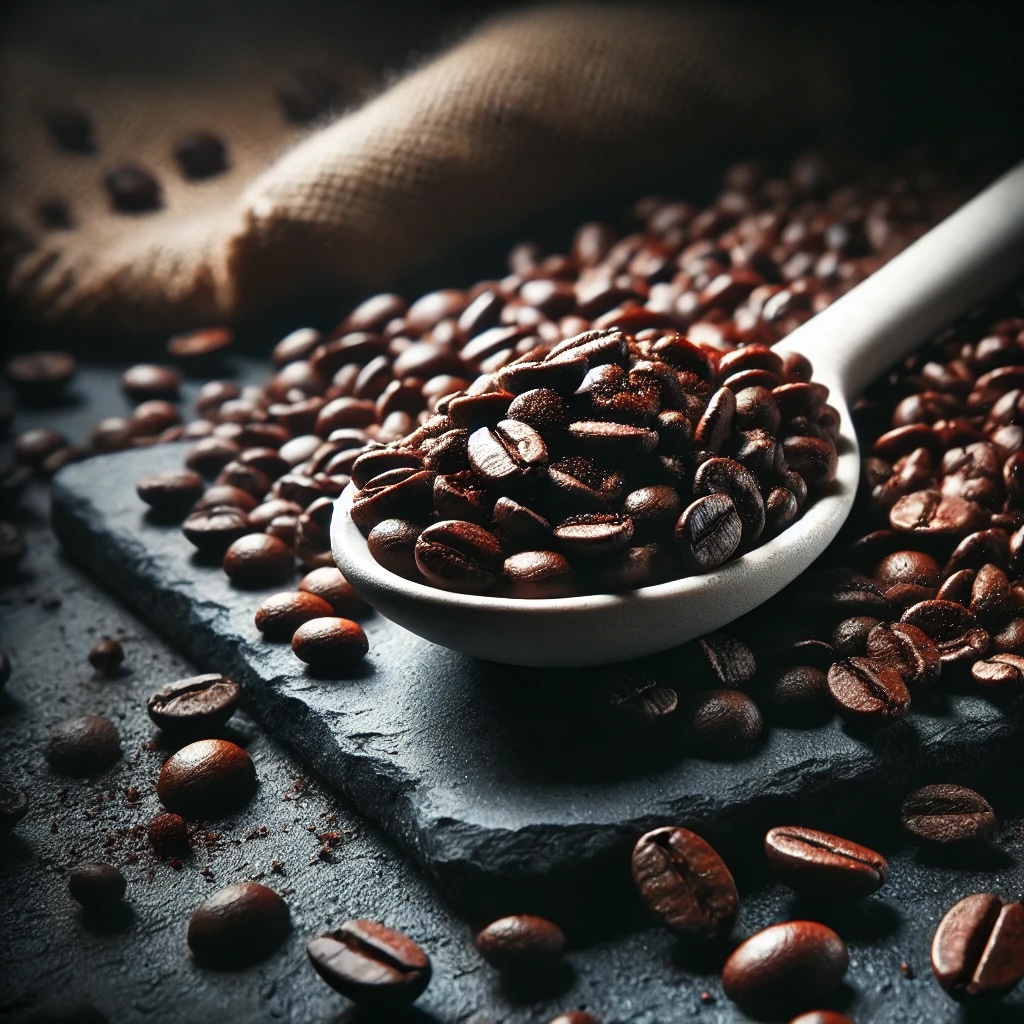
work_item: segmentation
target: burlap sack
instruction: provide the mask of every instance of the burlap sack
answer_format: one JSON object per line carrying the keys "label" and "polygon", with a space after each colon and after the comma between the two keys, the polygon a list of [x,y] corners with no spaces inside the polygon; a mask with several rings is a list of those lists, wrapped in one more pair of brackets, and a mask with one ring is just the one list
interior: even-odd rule
{"label": "burlap sack", "polygon": [[[324,35],[294,39],[271,23],[259,47],[250,38],[171,48],[150,37],[130,45],[132,26],[120,26],[116,53],[87,41],[55,52],[44,31],[9,39],[3,61],[9,177],[3,193],[3,222],[18,228],[9,291],[29,317],[120,333],[170,331],[249,316],[278,302],[337,285],[377,286],[463,242],[555,205],[645,177],[652,166],[677,168],[713,146],[741,143],[752,149],[825,122],[843,123],[852,93],[844,50],[815,35],[820,27],[761,8],[573,4],[496,15],[353,111],[310,133],[290,127],[269,97],[283,70],[306,62],[347,66]],[[129,157],[155,169],[164,185],[166,204],[158,213],[113,214],[98,183],[103,171]],[[231,173],[200,184],[186,184],[167,156],[175,136],[196,127],[213,127],[228,138]],[[93,157],[56,153],[38,114],[54,98],[71,97],[96,115],[100,151]],[[40,232],[32,213],[39,200],[53,194],[69,198],[77,226],[71,231]],[[360,39],[348,36],[348,50],[358,54]]]}

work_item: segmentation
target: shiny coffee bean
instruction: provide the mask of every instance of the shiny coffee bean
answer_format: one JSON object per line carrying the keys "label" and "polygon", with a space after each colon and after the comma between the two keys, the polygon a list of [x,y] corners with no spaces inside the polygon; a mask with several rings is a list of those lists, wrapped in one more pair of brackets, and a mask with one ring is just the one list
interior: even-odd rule
{"label": "shiny coffee bean", "polygon": [[976,894],[965,898],[953,906],[942,919],[934,934],[931,949],[931,963],[936,979],[949,996],[959,1001],[1002,995],[1018,984],[1024,976],[1024,905],[1018,902],[1005,902],[996,894]]}
{"label": "shiny coffee bean", "polygon": [[653,541],[671,536],[672,532],[682,510],[681,501],[677,490],[665,485],[655,485],[638,488],[627,495],[623,503],[623,511],[633,522],[635,539],[640,542]]}
{"label": "shiny coffee bean", "polygon": [[597,1017],[585,1011],[569,1011],[551,1019],[547,1024],[602,1024],[601,1020]]}
{"label": "shiny coffee bean", "polygon": [[813,1010],[800,1014],[792,1019],[788,1024],[855,1024],[852,1018],[836,1011],[828,1010]]}
{"label": "shiny coffee bean", "polygon": [[460,521],[443,521],[429,526],[420,534],[415,546],[415,560],[417,568],[430,583],[438,588],[473,593],[481,593],[493,587],[501,576],[504,559],[500,544],[493,534],[474,524]]}
{"label": "shiny coffee bean", "polygon": [[833,648],[838,655],[845,657],[865,654],[868,635],[874,627],[880,624],[879,620],[871,616],[853,616],[841,621],[835,628],[830,639]]}
{"label": "shiny coffee bean", "polygon": [[43,350],[16,355],[10,358],[5,365],[6,376],[20,399],[31,404],[48,404],[61,399],[67,385],[77,373],[77,361],[70,353],[53,350]]}
{"label": "shiny coffee bean", "polygon": [[690,731],[699,749],[712,756],[740,757],[749,752],[757,742],[763,731],[763,718],[755,702],[748,696],[734,689],[721,689],[706,692],[698,696],[693,702],[690,714]]}
{"label": "shiny coffee bean", "polygon": [[420,579],[421,575],[416,563],[415,551],[421,528],[412,522],[398,519],[386,519],[374,526],[367,536],[367,548],[371,555],[383,568],[407,579]]}
{"label": "shiny coffee bean", "polygon": [[163,764],[156,786],[157,794],[164,806],[187,819],[219,818],[243,806],[255,792],[257,777],[252,760],[243,749],[230,741],[219,739],[205,739],[191,743],[177,751]]}
{"label": "shiny coffee bean", "polygon": [[105,638],[93,646],[88,655],[89,663],[98,671],[105,675],[112,675],[116,673],[124,659],[124,650],[119,642],[110,638]]}
{"label": "shiny coffee bean", "polygon": [[611,553],[629,545],[633,537],[634,529],[632,521],[627,515],[611,513],[594,513],[569,517],[553,530],[555,545],[571,559],[577,558],[584,559]]}
{"label": "shiny coffee bean", "polygon": [[295,557],[293,550],[279,539],[261,534],[248,534],[235,541],[228,547],[223,560],[223,567],[228,576],[236,585],[244,587],[262,587],[282,583],[294,573]]}
{"label": "shiny coffee bean", "polygon": [[712,938],[729,934],[738,913],[738,894],[731,874],[715,850],[702,838],[689,830],[678,827],[664,827],[648,832],[637,841],[632,854],[633,881],[643,902],[664,924],[681,935]]}
{"label": "shiny coffee bean", "polygon": [[312,594],[301,591],[277,593],[265,599],[258,608],[255,615],[255,625],[268,641],[290,641],[296,629],[305,622],[315,618],[334,615],[334,610],[328,602]]}
{"label": "shiny coffee bean", "polygon": [[191,849],[186,822],[179,814],[163,813],[152,819],[146,826],[147,838],[152,849],[160,859],[179,858],[188,856]]}
{"label": "shiny coffee bean", "polygon": [[503,572],[508,589],[507,596],[515,598],[534,599],[569,597],[578,591],[570,562],[558,552],[529,550],[515,553],[505,560]]}
{"label": "shiny coffee bean", "polygon": [[565,951],[566,939],[562,929],[548,919],[529,914],[521,914],[501,918],[493,922],[479,932],[475,939],[476,948],[491,965],[503,971],[538,970],[557,962]]}
{"label": "shiny coffee bean", "polygon": [[886,664],[895,669],[909,687],[927,687],[936,681],[941,673],[941,660],[940,653],[934,642],[923,631],[907,623],[900,622],[891,624],[878,624],[872,627],[866,637],[865,650],[868,657]]}
{"label": "shiny coffee bean", "polygon": [[167,470],[147,475],[137,482],[136,490],[140,498],[162,518],[182,519],[204,492],[204,484],[200,475],[192,470],[182,470]]}
{"label": "shiny coffee bean", "polygon": [[255,528],[250,518],[242,509],[229,506],[213,506],[191,513],[182,524],[182,533],[191,544],[204,556],[217,556],[222,557],[229,546]]}
{"label": "shiny coffee bean", "polygon": [[986,526],[990,515],[982,506],[958,497],[944,496],[934,490],[921,490],[899,498],[890,511],[889,522],[894,530],[926,537],[946,537],[959,539]]}
{"label": "shiny coffee bean", "polygon": [[770,866],[783,881],[797,892],[847,898],[860,898],[878,890],[888,877],[888,864],[884,857],[870,849],[838,836],[800,826],[780,826],[770,830],[765,837],[765,855]]}
{"label": "shiny coffee bean", "polygon": [[828,693],[826,674],[819,668],[808,665],[798,665],[781,671],[771,680],[767,693],[767,699],[770,706],[782,715],[799,715],[817,710]]}
{"label": "shiny coffee bean", "polygon": [[313,969],[331,987],[354,1002],[358,1007],[377,1012],[397,1011],[415,1001],[427,987],[431,976],[431,964],[428,956],[412,939],[400,932],[373,921],[356,919],[347,921],[307,944],[306,951]]}
{"label": "shiny coffee bean", "polygon": [[366,655],[369,649],[368,640],[362,628],[355,622],[349,619],[331,616],[325,616],[308,620],[297,627],[291,639],[293,654],[316,671],[327,672],[332,670],[343,671]]}
{"label": "shiny coffee bean", "polygon": [[226,886],[202,902],[190,916],[187,933],[187,941],[197,964],[220,969],[240,968],[263,960],[279,946],[291,929],[289,907],[281,897],[271,889],[256,882],[247,881]]}
{"label": "shiny coffee bean", "polygon": [[983,687],[1009,692],[1020,692],[1024,686],[1024,654],[1000,653],[982,661],[977,661],[972,665],[971,672],[973,680]]}
{"label": "shiny coffee bean", "polygon": [[564,398],[556,391],[546,388],[540,388],[521,393],[509,404],[506,415],[508,419],[520,421],[530,426],[542,434],[558,430],[566,426],[568,421],[568,407]]}
{"label": "shiny coffee bean", "polygon": [[697,497],[724,493],[731,499],[742,524],[741,544],[748,547],[757,541],[764,529],[766,513],[757,478],[741,464],[731,459],[721,458],[711,458],[699,466],[693,480],[693,495]]}
{"label": "shiny coffee bean", "polygon": [[827,680],[828,690],[841,712],[857,719],[889,719],[899,717],[906,713],[910,706],[910,694],[902,678],[897,670],[878,660],[855,656],[835,663],[828,669]]}
{"label": "shiny coffee bean", "polygon": [[35,467],[40,467],[49,456],[66,446],[67,442],[63,435],[53,430],[46,428],[37,428],[22,432],[15,438],[13,448],[15,456],[19,462]]}
{"label": "shiny coffee bean", "polygon": [[773,925],[749,937],[732,952],[722,969],[722,982],[727,996],[743,1008],[758,1014],[796,1009],[829,993],[841,984],[849,963],[849,955],[843,940],[830,928],[814,921],[792,921]]}
{"label": "shiny coffee bean", "polygon": [[178,398],[181,384],[181,375],[173,368],[149,364],[138,364],[132,366],[122,374],[120,381],[121,388],[132,401],[139,403],[150,400],[166,400],[173,401]]}
{"label": "shiny coffee bean", "polygon": [[936,844],[964,843],[985,840],[993,833],[996,823],[994,811],[981,795],[965,787],[949,784],[937,784],[923,787],[909,794],[902,803],[901,818],[904,828],[915,837]]}
{"label": "shiny coffee bean", "polygon": [[695,644],[701,656],[702,663],[710,670],[710,678],[715,686],[736,689],[744,689],[753,681],[757,668],[754,655],[746,644],[736,638],[721,632],[712,632],[698,639]]}
{"label": "shiny coffee bean", "polygon": [[471,434],[468,443],[468,455],[470,467],[487,485],[520,490],[539,474],[548,461],[547,448],[541,435],[529,425],[515,420],[501,420],[494,428],[483,427]]}
{"label": "shiny coffee bean", "polygon": [[178,680],[166,685],[151,695],[147,702],[147,711],[152,721],[162,729],[181,732],[213,731],[223,726],[234,713],[241,695],[241,686],[216,672]]}
{"label": "shiny coffee bean", "polygon": [[722,564],[735,553],[741,541],[743,524],[732,500],[728,495],[717,493],[699,498],[688,506],[677,521],[674,533],[676,544],[687,563],[697,572],[706,572]]}
{"label": "shiny coffee bean", "polygon": [[301,579],[298,586],[300,591],[311,594],[327,602],[335,615],[349,618],[366,613],[371,608],[358,594],[337,568],[323,567],[312,571]]}
{"label": "shiny coffee bean", "polygon": [[107,718],[95,714],[65,720],[52,730],[46,748],[46,758],[52,769],[61,774],[74,777],[83,777],[99,773],[109,767],[121,757],[121,749],[119,733],[113,723]]}
{"label": "shiny coffee bean", "polygon": [[120,902],[127,889],[127,882],[120,870],[111,864],[98,862],[77,865],[69,874],[68,886],[71,895],[87,910],[97,911],[111,907]]}
{"label": "shiny coffee bean", "polygon": [[433,491],[434,473],[426,469],[402,468],[384,472],[373,478],[355,497],[350,513],[354,522],[365,534],[384,519],[407,518],[415,521],[426,519],[430,514]]}

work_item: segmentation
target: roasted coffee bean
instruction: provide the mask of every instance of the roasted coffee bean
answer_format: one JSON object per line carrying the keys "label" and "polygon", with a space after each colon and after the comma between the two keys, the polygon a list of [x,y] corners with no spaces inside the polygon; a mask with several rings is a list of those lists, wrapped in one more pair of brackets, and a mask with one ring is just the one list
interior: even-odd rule
{"label": "roasted coffee bean", "polygon": [[689,830],[678,827],[665,827],[651,831],[640,838],[634,848],[632,858],[633,880],[643,902],[663,923],[681,935],[712,938],[729,934],[738,913],[738,894],[731,874],[715,850],[702,838]]}
{"label": "roasted coffee bean", "polygon": [[788,1024],[855,1024],[853,1019],[836,1011],[828,1010],[813,1010],[801,1014],[791,1020]]}
{"label": "roasted coffee bean", "polygon": [[67,442],[63,435],[53,430],[46,428],[38,428],[22,432],[15,438],[13,448],[15,456],[19,462],[35,467],[40,467],[46,459],[62,448],[66,446]]}
{"label": "roasted coffee bean", "polygon": [[838,467],[838,455],[833,441],[807,436],[790,436],[783,439],[783,449],[786,461],[790,469],[800,475],[812,491],[820,491],[834,481]]}
{"label": "roasted coffee bean", "polygon": [[222,557],[228,547],[237,540],[250,532],[256,526],[242,509],[229,506],[214,506],[194,512],[185,519],[182,525],[182,533],[197,549],[202,555]]}
{"label": "roasted coffee bean", "polygon": [[556,545],[570,558],[588,558],[611,553],[629,545],[634,533],[633,521],[627,515],[608,513],[595,513],[568,517],[553,532]]}
{"label": "roasted coffee bean", "polygon": [[327,602],[335,615],[347,617],[363,614],[369,610],[369,606],[358,594],[337,568],[325,567],[314,570],[303,577],[298,586],[300,591],[311,594]]}
{"label": "roasted coffee bean", "polygon": [[205,131],[194,131],[180,138],[174,145],[174,157],[185,177],[192,180],[200,180],[222,174],[227,168],[226,146],[223,139],[211,132]]}
{"label": "roasted coffee bean", "polygon": [[431,965],[428,956],[412,939],[400,932],[373,921],[357,919],[347,921],[307,944],[306,951],[313,969],[331,987],[364,1009],[377,1012],[396,1011],[411,1003],[426,989],[431,977]]}
{"label": "roasted coffee bean", "polygon": [[981,795],[965,787],[949,784],[928,785],[911,793],[902,801],[901,816],[904,828],[914,836],[932,843],[945,844],[971,842],[987,839],[995,829],[996,819],[992,808]]}
{"label": "roasted coffee bean", "polygon": [[785,883],[798,892],[832,897],[861,898],[878,890],[888,877],[888,864],[884,857],[869,848],[828,833],[799,826],[780,826],[770,830],[765,837],[765,853],[768,863]]}
{"label": "roasted coffee bean", "polygon": [[167,470],[147,475],[137,482],[136,491],[140,498],[162,518],[171,519],[181,519],[203,494],[204,486],[203,481],[199,474],[192,470],[181,470]]}
{"label": "roasted coffee bean", "polygon": [[298,627],[309,620],[334,615],[334,610],[329,603],[313,594],[302,591],[276,593],[265,599],[256,611],[255,618],[256,626],[268,641],[291,641],[293,635]]}
{"label": "roasted coffee bean", "polygon": [[941,662],[940,653],[934,642],[921,630],[907,623],[900,622],[891,624],[876,624],[867,634],[865,647],[868,658],[883,662],[897,671],[907,685],[911,687],[923,687],[932,684],[941,674]]}
{"label": "roasted coffee bean", "polygon": [[255,509],[258,504],[258,499],[245,491],[233,486],[217,484],[206,489],[200,499],[196,502],[194,511],[200,511],[215,508],[229,507],[236,508],[248,513]]}
{"label": "roasted coffee bean", "polygon": [[213,477],[226,465],[236,459],[241,454],[242,448],[234,441],[216,436],[211,436],[198,440],[186,457],[186,466],[206,477]]}
{"label": "roasted coffee bean", "polygon": [[566,426],[568,421],[568,407],[564,398],[556,391],[546,388],[538,388],[521,393],[509,404],[506,415],[508,419],[520,421],[527,424],[542,434],[551,431],[556,431]]}
{"label": "roasted coffee bean", "polygon": [[114,675],[124,660],[124,651],[122,645],[116,640],[109,638],[105,638],[93,646],[88,655],[89,663],[98,671],[105,675]]}
{"label": "roasted coffee bean", "polygon": [[727,561],[735,552],[741,541],[743,525],[741,518],[731,498],[727,494],[715,493],[697,499],[685,509],[676,524],[674,533],[676,544],[687,563],[697,572],[706,572]]}
{"label": "roasted coffee bean", "polygon": [[181,380],[180,374],[172,368],[149,364],[138,364],[132,366],[122,374],[120,381],[121,388],[130,399],[136,403],[151,400],[176,400],[179,395]]}
{"label": "roasted coffee bean", "polygon": [[127,889],[127,882],[120,870],[108,863],[97,862],[81,864],[71,870],[68,883],[70,893],[85,909],[94,911],[106,909],[120,902]]}
{"label": "roasted coffee bean", "polygon": [[309,619],[297,627],[291,639],[293,653],[301,660],[320,673],[334,670],[343,671],[367,654],[369,647],[365,633],[357,623],[349,619],[331,616]]}
{"label": "roasted coffee bean", "polygon": [[77,372],[77,362],[71,354],[63,351],[46,350],[21,354],[8,359],[5,368],[7,377],[21,400],[36,404],[47,404],[61,398],[67,385]]}
{"label": "roasted coffee bean", "polygon": [[258,883],[249,881],[226,886],[202,902],[190,916],[186,940],[198,964],[215,968],[239,968],[265,959],[279,946],[291,929],[289,908],[279,894]]}
{"label": "roasted coffee bean", "polygon": [[502,497],[494,504],[493,513],[495,532],[508,550],[548,550],[553,544],[553,532],[548,521],[531,509],[514,501],[512,498]]}
{"label": "roasted coffee bean", "polygon": [[722,970],[722,981],[726,995],[743,1008],[759,1014],[796,1009],[829,993],[841,983],[849,963],[849,955],[843,940],[830,928],[814,921],[791,921],[771,926],[749,937],[731,953]]}
{"label": "roasted coffee bean", "polygon": [[710,676],[715,686],[736,689],[744,689],[752,682],[756,673],[756,663],[753,653],[744,643],[736,638],[720,632],[711,632],[695,641],[695,645],[701,656],[701,663],[710,669]]}
{"label": "roasted coffee bean", "polygon": [[716,453],[721,451],[732,429],[736,408],[736,400],[733,391],[727,388],[721,388],[712,397],[694,430],[693,441],[696,448]]}
{"label": "roasted coffee bean", "polygon": [[874,659],[854,656],[837,662],[830,667],[827,676],[828,690],[840,711],[857,719],[894,718],[902,716],[910,708],[910,694],[899,672],[885,663]]}
{"label": "roasted coffee bean", "polygon": [[889,522],[894,530],[926,536],[961,538],[968,534],[986,527],[990,515],[982,506],[958,497],[944,496],[933,490],[922,490],[900,497],[889,512]]}
{"label": "roasted coffee bean", "polygon": [[375,477],[356,494],[351,510],[352,520],[366,533],[384,519],[405,518],[415,520],[427,518],[430,512],[433,489],[434,473],[426,469],[401,468],[385,472]]}
{"label": "roasted coffee bean", "polygon": [[500,544],[493,534],[474,524],[460,521],[443,521],[429,526],[420,534],[415,546],[415,563],[420,572],[437,588],[474,593],[480,593],[492,588],[501,576],[504,559]]}
{"label": "roasted coffee bean", "polygon": [[521,489],[540,473],[548,461],[547,447],[539,433],[527,424],[514,420],[501,420],[494,428],[481,428],[470,435],[468,443],[469,464],[476,474],[488,485]]}
{"label": "roasted coffee bean", "polygon": [[163,813],[152,819],[146,826],[147,838],[154,852],[162,859],[186,857],[190,852],[190,844],[186,822],[179,814]]}
{"label": "roasted coffee bean", "polygon": [[987,660],[974,662],[971,670],[972,678],[983,687],[1018,693],[1024,686],[1024,655],[1012,653],[995,654]]}
{"label": "roasted coffee bean", "polygon": [[162,188],[155,176],[146,168],[132,164],[124,164],[104,175],[103,184],[114,212],[141,213],[157,210],[163,205]]}
{"label": "roasted coffee bean", "polygon": [[202,739],[181,748],[165,762],[160,772],[156,787],[158,797],[167,809],[188,819],[219,817],[238,809],[250,799],[256,789],[257,779],[253,762],[245,750],[230,741],[219,739]]}
{"label": "roasted coffee bean", "polygon": [[601,1020],[595,1016],[585,1011],[570,1011],[560,1014],[549,1021],[548,1024],[601,1024]]}
{"label": "roasted coffee bean", "polygon": [[695,699],[692,706],[690,720],[690,730],[699,749],[712,756],[739,757],[749,752],[759,739],[763,730],[763,720],[759,709],[751,698],[734,689],[719,689],[704,693]]}
{"label": "roasted coffee bean", "polygon": [[262,534],[249,534],[238,539],[229,546],[223,560],[223,569],[236,585],[244,587],[262,587],[280,583],[288,579],[294,572],[295,557],[293,550],[279,539]]}
{"label": "roasted coffee bean", "polygon": [[0,778],[0,836],[12,830],[28,811],[29,801],[26,793]]}
{"label": "roasted coffee bean", "polygon": [[52,730],[46,748],[46,758],[51,767],[60,774],[75,777],[82,777],[99,773],[109,767],[121,757],[120,737],[114,724],[107,718],[96,715],[86,715],[65,720]]}
{"label": "roasted coffee bean", "polygon": [[623,501],[623,511],[634,523],[634,536],[639,542],[653,541],[670,537],[682,510],[681,500],[676,490],[666,485],[655,485],[643,487],[629,493]]}
{"label": "roasted coffee bean", "polygon": [[1018,984],[1024,976],[1024,905],[1018,902],[1005,902],[996,894],[976,894],[961,900],[946,913],[935,932],[931,948],[931,963],[936,978],[946,993],[958,1001],[1004,994]]}
{"label": "roasted coffee bean", "polygon": [[177,408],[167,400],[154,399],[145,401],[137,406],[130,417],[130,427],[132,435],[132,444],[136,446],[145,443],[157,443],[153,440],[147,441],[180,423],[181,416]]}
{"label": "roasted coffee bean", "polygon": [[45,124],[52,138],[61,149],[76,153],[93,153],[96,149],[93,123],[89,114],[80,108],[69,106],[53,109],[45,115]]}
{"label": "roasted coffee bean", "polygon": [[797,714],[814,709],[828,692],[826,674],[819,668],[808,665],[797,665],[779,672],[770,683],[767,694],[770,705],[780,712]]}
{"label": "roasted coffee bean", "polygon": [[557,598],[571,596],[578,590],[569,560],[557,552],[542,550],[528,550],[513,554],[504,561],[504,577],[508,587],[507,596],[515,598]]}
{"label": "roasted coffee bean", "polygon": [[628,675],[615,677],[604,689],[602,698],[616,714],[616,721],[621,721],[623,715],[632,717],[635,721],[650,722],[662,719],[674,712],[678,705],[678,694],[672,689],[660,684],[655,680],[641,676]]}
{"label": "roasted coffee bean", "polygon": [[383,568],[407,579],[420,579],[421,575],[416,563],[415,549],[422,528],[411,522],[398,519],[386,519],[374,526],[367,537],[367,547],[370,554]]}
{"label": "roasted coffee bean", "polygon": [[937,588],[942,581],[941,568],[937,561],[926,553],[910,550],[899,550],[885,556],[876,566],[872,575],[880,584],[888,586],[908,583],[930,588]]}
{"label": "roasted coffee bean", "polygon": [[241,696],[241,686],[216,672],[178,680],[167,685],[156,692],[147,700],[147,712],[154,723],[165,730],[182,732],[213,731],[224,725],[233,714]]}
{"label": "roasted coffee bean", "polygon": [[552,964],[560,959],[565,949],[566,939],[562,929],[548,919],[528,914],[521,914],[501,918],[493,922],[479,932],[475,939],[476,948],[488,963],[500,970],[512,972],[523,970],[536,971]]}
{"label": "roasted coffee bean", "polygon": [[742,525],[741,545],[751,547],[760,536],[765,526],[765,506],[759,488],[758,481],[752,473],[739,463],[727,458],[710,458],[699,466],[693,479],[693,493],[696,498],[717,494],[724,494],[731,498]]}
{"label": "roasted coffee bean", "polygon": [[979,568],[972,587],[969,609],[981,623],[988,625],[999,625],[1007,618],[1012,608],[1012,602],[1010,594],[1010,582],[1005,572],[996,565],[987,564]]}
{"label": "roasted coffee bean", "polygon": [[871,616],[854,616],[841,621],[835,628],[830,639],[832,646],[836,653],[842,657],[847,657],[865,654],[868,635],[874,627],[880,624],[878,619]]}
{"label": "roasted coffee bean", "polygon": [[989,634],[979,627],[971,612],[958,603],[945,600],[930,600],[912,606],[905,611],[901,617],[902,622],[916,627],[934,640],[943,662],[954,662],[984,654],[989,645]]}

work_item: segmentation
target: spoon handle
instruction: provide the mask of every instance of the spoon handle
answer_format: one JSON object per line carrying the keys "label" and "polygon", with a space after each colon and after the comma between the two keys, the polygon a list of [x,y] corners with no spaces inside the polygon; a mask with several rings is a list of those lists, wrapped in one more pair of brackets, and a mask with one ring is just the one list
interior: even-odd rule
{"label": "spoon handle", "polygon": [[815,374],[842,390],[848,400],[929,336],[949,326],[959,316],[1024,273],[1024,163],[1019,164],[857,286],[782,341],[776,350],[801,352],[813,362]]}

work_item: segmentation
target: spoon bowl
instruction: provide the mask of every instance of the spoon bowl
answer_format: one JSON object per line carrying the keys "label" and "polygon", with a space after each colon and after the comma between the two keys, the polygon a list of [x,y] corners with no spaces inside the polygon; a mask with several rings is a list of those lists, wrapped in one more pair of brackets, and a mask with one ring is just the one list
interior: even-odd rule
{"label": "spoon bowl", "polygon": [[1020,165],[775,347],[782,354],[799,351],[813,362],[814,379],[830,388],[829,402],[840,414],[839,460],[835,482],[793,523],[774,539],[706,574],[690,576],[624,593],[530,600],[448,592],[398,576],[377,564],[349,514],[354,492],[350,485],[336,501],[331,530],[333,557],[352,586],[383,615],[434,643],[491,661],[531,667],[578,667],[605,664],[657,653],[724,626],[766,601],[802,573],[831,543],[850,514],[859,481],[860,453],[846,402],[886,368],[961,314],[1024,272],[1024,165]]}

